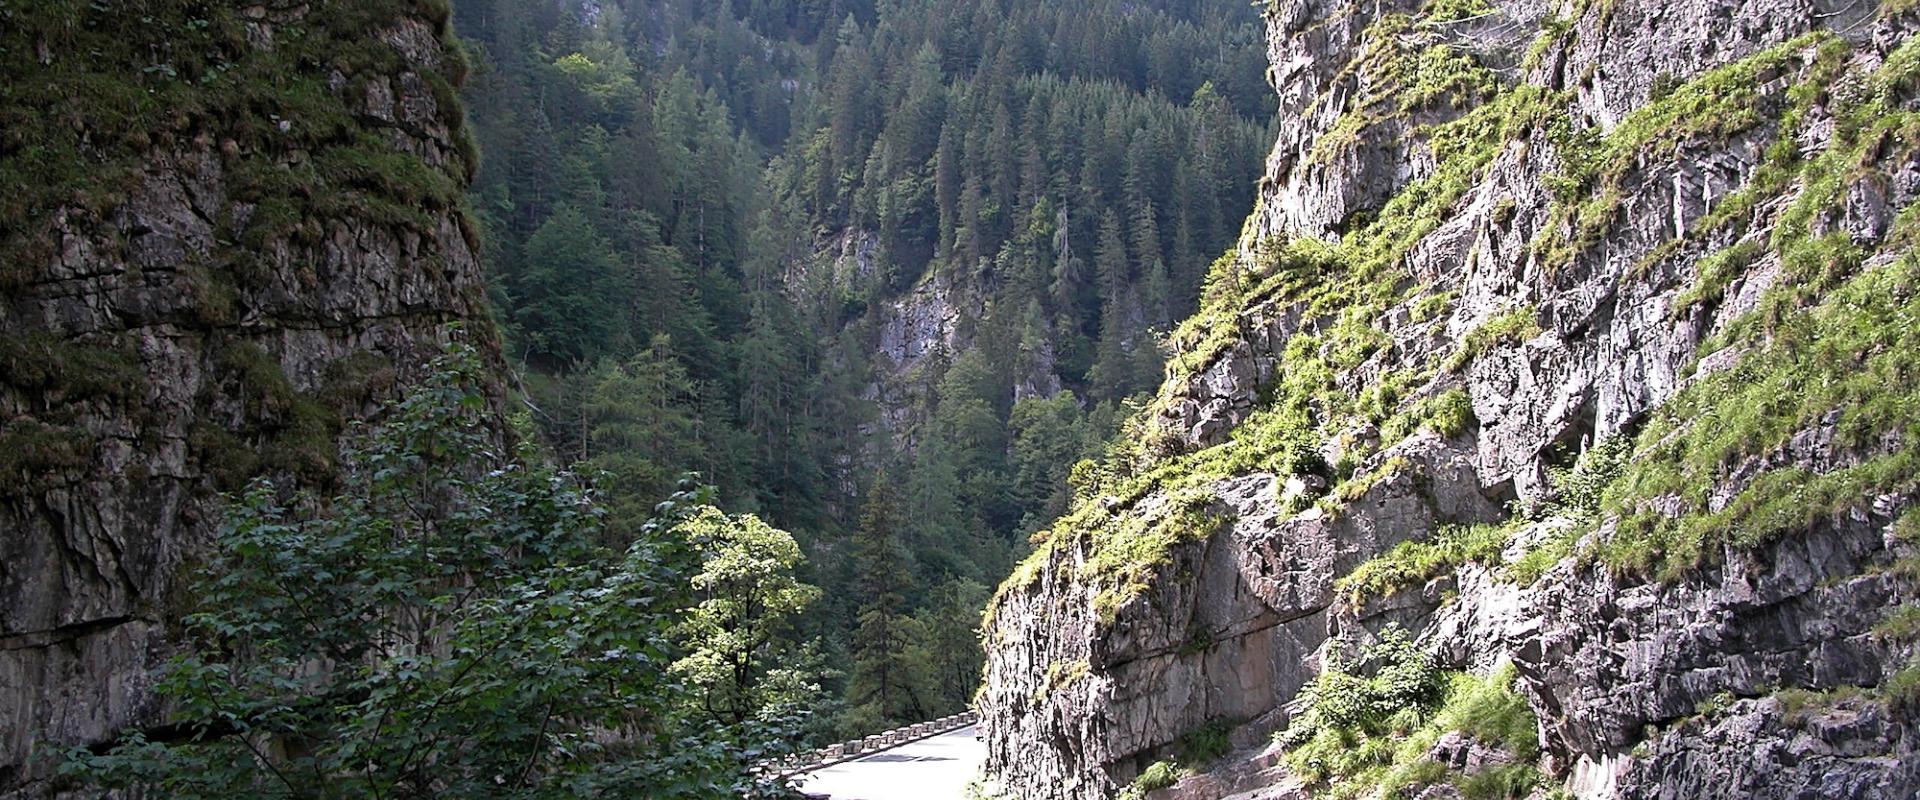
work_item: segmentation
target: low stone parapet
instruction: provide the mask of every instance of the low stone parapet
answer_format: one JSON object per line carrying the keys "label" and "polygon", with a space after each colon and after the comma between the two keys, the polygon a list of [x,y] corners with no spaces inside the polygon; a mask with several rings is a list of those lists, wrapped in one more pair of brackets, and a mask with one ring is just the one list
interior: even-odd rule
{"label": "low stone parapet", "polygon": [[968,711],[933,720],[917,723],[860,738],[834,744],[786,759],[769,768],[783,775],[792,775],[817,769],[837,763],[865,756],[922,739],[950,732],[977,723],[977,713]]}

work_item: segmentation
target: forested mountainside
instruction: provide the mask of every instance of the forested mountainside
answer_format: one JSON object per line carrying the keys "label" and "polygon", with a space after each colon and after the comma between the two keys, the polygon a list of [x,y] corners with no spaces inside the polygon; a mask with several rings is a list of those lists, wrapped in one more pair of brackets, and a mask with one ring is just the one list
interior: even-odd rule
{"label": "forested mountainside", "polygon": [[849,736],[959,710],[971,700],[981,660],[972,629],[991,588],[1027,547],[1026,538],[1066,508],[1071,465],[1095,452],[1162,373],[1158,339],[1195,308],[1206,266],[1232,243],[1251,201],[1272,118],[1257,13],[1239,0],[1128,2],[591,2],[584,0],[460,0],[453,21],[476,66],[465,95],[484,157],[472,193],[505,337],[544,436],[563,459],[583,461],[612,508],[644,511],[688,468],[720,488],[722,503],[793,531],[809,555],[802,576],[825,592],[784,636],[846,710],[838,728]]}
{"label": "forested mountainside", "polygon": [[1075,484],[1076,502],[1000,590],[989,611],[987,683],[979,699],[994,773],[1010,796],[1028,798],[1580,797],[1585,798],[1909,798],[1920,792],[1920,518],[1916,513],[1916,202],[1920,197],[1920,21],[1911,2],[1604,0],[1571,2],[1278,0],[1264,7],[1282,126],[1241,245],[1209,275],[1200,311],[1172,335],[1167,378],[1133,438]]}
{"label": "forested mountainside", "polygon": [[152,675],[178,640],[185,578],[221,520],[219,492],[239,490],[263,474],[318,488],[339,480],[336,440],[348,426],[420,376],[443,342],[459,338],[491,351],[476,232],[456,210],[476,159],[453,90],[467,66],[444,42],[448,9],[433,3],[139,4],[0,1],[0,329],[0,795],[45,790],[60,747],[103,741],[130,726],[161,721]]}

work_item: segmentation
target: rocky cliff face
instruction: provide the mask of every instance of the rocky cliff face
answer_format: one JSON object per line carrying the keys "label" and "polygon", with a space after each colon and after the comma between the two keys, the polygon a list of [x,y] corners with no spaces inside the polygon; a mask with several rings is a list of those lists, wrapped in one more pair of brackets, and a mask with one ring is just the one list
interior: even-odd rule
{"label": "rocky cliff face", "polygon": [[[1920,661],[1920,518],[1911,511],[1920,482],[1920,364],[1913,353],[1920,259],[1912,252],[1920,191],[1920,19],[1906,2],[1660,0],[1403,2],[1278,0],[1267,15],[1283,124],[1244,242],[1211,279],[1203,311],[1178,332],[1167,384],[1133,431],[1136,452],[1112,462],[1003,588],[989,612],[987,685],[980,699],[993,774],[1021,798],[1107,798],[1130,792],[1182,797],[1363,795],[1390,786],[1423,797],[1543,795],[1560,787],[1579,797],[1910,797],[1920,790]],[[1428,664],[1476,687],[1506,675],[1531,734],[1490,742],[1474,714],[1409,704],[1382,737],[1419,745],[1368,749],[1367,736],[1340,727],[1356,757],[1323,759],[1303,737],[1331,731],[1328,686],[1386,676],[1391,631],[1407,631]]]}
{"label": "rocky cliff face", "polygon": [[52,791],[49,757],[156,719],[148,672],[167,656],[182,583],[218,517],[218,494],[263,473],[324,489],[343,429],[412,377],[450,336],[492,342],[484,319],[473,235],[458,208],[474,159],[452,91],[463,66],[446,42],[444,4],[337,1],[187,4],[0,3],[0,215],[0,527],[0,796],[38,796]]}

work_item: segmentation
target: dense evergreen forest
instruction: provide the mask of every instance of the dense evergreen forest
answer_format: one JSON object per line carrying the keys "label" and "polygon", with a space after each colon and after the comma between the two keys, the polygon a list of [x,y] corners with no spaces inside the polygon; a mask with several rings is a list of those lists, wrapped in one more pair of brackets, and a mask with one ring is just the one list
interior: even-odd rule
{"label": "dense evergreen forest", "polygon": [[[464,92],[482,159],[471,202],[482,225],[495,302],[538,429],[557,455],[594,475],[614,533],[638,524],[685,470],[718,487],[721,506],[793,531],[806,557],[788,560],[810,592],[741,669],[745,686],[780,662],[828,699],[815,727],[819,735],[852,734],[961,709],[978,683],[977,618],[991,587],[1071,498],[1069,473],[1116,432],[1133,399],[1160,382],[1160,336],[1192,311],[1207,264],[1231,243],[1250,203],[1271,116],[1258,14],[1242,0],[1080,0],[1058,3],[957,0],[459,0],[453,18],[473,69]],[[954,328],[908,346],[926,355],[906,362],[882,354],[886,327],[904,314],[902,299],[931,290],[957,312]]]}

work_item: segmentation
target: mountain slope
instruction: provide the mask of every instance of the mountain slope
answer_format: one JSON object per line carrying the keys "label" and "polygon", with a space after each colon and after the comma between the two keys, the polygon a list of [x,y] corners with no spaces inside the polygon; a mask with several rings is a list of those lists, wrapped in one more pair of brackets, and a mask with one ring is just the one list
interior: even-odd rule
{"label": "mountain slope", "polygon": [[[1084,0],[1038,4],[989,0],[674,2],[658,0],[459,0],[454,25],[477,62],[466,96],[486,157],[471,198],[485,227],[493,291],[544,435],[564,458],[583,461],[612,505],[643,512],[689,468],[716,484],[728,509],[754,511],[795,534],[809,554],[808,580],[828,589],[792,635],[819,641],[821,682],[837,694],[878,660],[929,662],[910,691],[879,691],[894,707],[842,721],[845,736],[963,708],[977,685],[979,650],[966,645],[991,582],[1007,572],[1029,534],[1066,507],[1066,474],[1108,436],[1123,402],[1152,390],[1161,369],[1157,339],[1194,307],[1208,262],[1235,239],[1269,138],[1259,16],[1241,0]],[[882,617],[916,616],[915,634],[878,644],[856,641],[862,609],[879,598],[860,586],[860,574],[914,578]],[[886,546],[862,546],[862,528],[892,539]],[[867,511],[897,505],[898,519]]]}
{"label": "mountain slope", "polygon": [[1132,429],[1137,447],[1108,461],[989,608],[987,685],[980,698],[993,773],[1021,798],[1093,798],[1165,787],[1180,797],[1357,795],[1446,784],[1438,796],[1525,796],[1537,782],[1588,797],[1909,797],[1920,783],[1909,705],[1915,700],[1916,488],[1915,254],[1917,21],[1905,4],[1680,1],[1355,3],[1279,0],[1267,14],[1283,127],[1242,245],[1211,276],[1200,313],[1176,332],[1167,383]]}
{"label": "mountain slope", "polygon": [[447,8],[435,2],[392,4],[339,0],[300,4],[8,2],[0,3],[0,215],[6,219],[0,250],[0,723],[0,795],[42,793],[59,749],[100,741],[156,717],[149,670],[166,658],[183,603],[176,590],[215,524],[217,495],[262,474],[324,487],[335,469],[336,443],[349,421],[369,414],[453,335],[489,343],[473,237],[459,209],[474,159],[453,91],[465,68],[444,42]]}

